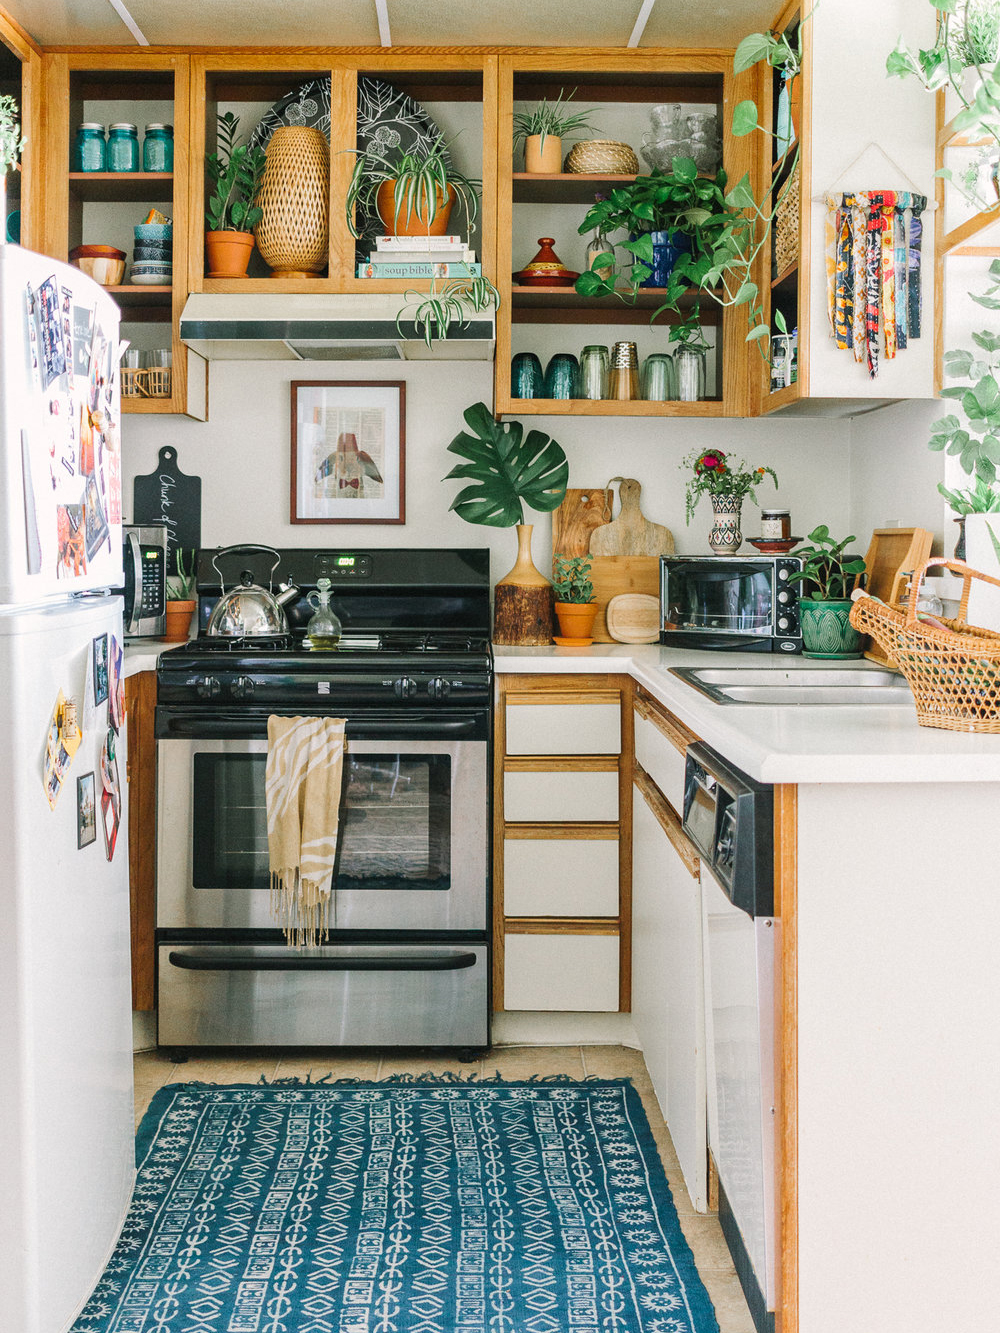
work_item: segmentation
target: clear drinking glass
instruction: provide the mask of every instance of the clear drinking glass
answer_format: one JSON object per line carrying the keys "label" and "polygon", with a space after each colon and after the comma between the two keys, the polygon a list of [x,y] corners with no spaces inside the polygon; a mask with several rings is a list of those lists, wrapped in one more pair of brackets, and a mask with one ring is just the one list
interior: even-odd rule
{"label": "clear drinking glass", "polygon": [[643,399],[649,401],[671,401],[677,398],[676,376],[672,357],[666,353],[651,353],[644,359],[640,377],[640,392]]}
{"label": "clear drinking glass", "polygon": [[699,401],[705,397],[706,374],[705,353],[695,348],[681,346],[674,354],[676,370],[678,400],[683,401]]}
{"label": "clear drinking glass", "polygon": [[583,349],[581,356],[581,398],[599,400],[608,397],[609,367],[609,351],[607,345],[587,345]]}

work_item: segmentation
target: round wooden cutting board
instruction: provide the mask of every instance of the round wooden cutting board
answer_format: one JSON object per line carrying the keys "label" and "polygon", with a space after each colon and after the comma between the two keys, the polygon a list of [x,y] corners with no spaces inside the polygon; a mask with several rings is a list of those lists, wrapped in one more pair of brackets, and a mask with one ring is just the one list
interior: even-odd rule
{"label": "round wooden cutting board", "polygon": [[659,639],[659,599],[648,594],[626,593],[611,598],[607,605],[606,616],[608,634],[616,641],[624,643],[653,643]]}

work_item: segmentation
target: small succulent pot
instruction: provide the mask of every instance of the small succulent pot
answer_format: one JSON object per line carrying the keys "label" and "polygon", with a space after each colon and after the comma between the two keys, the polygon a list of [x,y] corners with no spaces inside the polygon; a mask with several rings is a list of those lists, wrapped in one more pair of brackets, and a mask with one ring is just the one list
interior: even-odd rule
{"label": "small succulent pot", "polygon": [[802,597],[799,603],[803,642],[803,656],[813,658],[853,659],[862,657],[863,636],[848,622],[853,602],[849,599],[829,600],[825,601]]}
{"label": "small succulent pot", "polygon": [[597,602],[579,603],[555,601],[554,608],[559,626],[560,633],[556,641],[562,645],[577,646],[587,646],[593,642],[592,632],[597,610]]}
{"label": "small succulent pot", "polygon": [[560,136],[546,133],[543,144],[541,135],[527,136],[525,140],[525,172],[533,174],[560,174],[562,167],[562,141]]}

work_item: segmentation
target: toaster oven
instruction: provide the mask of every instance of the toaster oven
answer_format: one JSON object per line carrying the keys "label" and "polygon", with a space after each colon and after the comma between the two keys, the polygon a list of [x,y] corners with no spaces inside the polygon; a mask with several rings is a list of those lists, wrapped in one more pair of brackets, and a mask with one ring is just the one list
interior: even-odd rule
{"label": "toaster oven", "polygon": [[660,558],[660,642],[678,647],[764,652],[801,653],[802,645],[799,609],[799,584],[791,577],[802,569],[801,559],[786,555],[670,556]]}

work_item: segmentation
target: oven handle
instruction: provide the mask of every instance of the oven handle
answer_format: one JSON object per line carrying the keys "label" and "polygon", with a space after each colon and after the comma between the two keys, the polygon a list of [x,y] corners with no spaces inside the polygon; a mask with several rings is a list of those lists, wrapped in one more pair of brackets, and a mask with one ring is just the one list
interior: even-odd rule
{"label": "oven handle", "polygon": [[443,952],[411,955],[371,954],[349,956],[333,955],[312,955],[293,952],[265,956],[235,952],[221,955],[216,951],[175,951],[169,953],[168,960],[172,965],[185,970],[200,971],[404,971],[410,972],[459,970],[475,966],[477,959],[473,952]]}
{"label": "oven handle", "polygon": [[[456,717],[422,714],[375,718],[347,717],[346,738],[360,740],[386,738],[399,741],[429,739],[452,740],[489,738],[488,715],[485,710],[479,715],[467,714]],[[223,740],[228,739],[267,739],[267,717],[250,718],[245,715],[214,712],[204,715],[176,712],[161,706],[156,709],[155,734],[157,739]]]}

